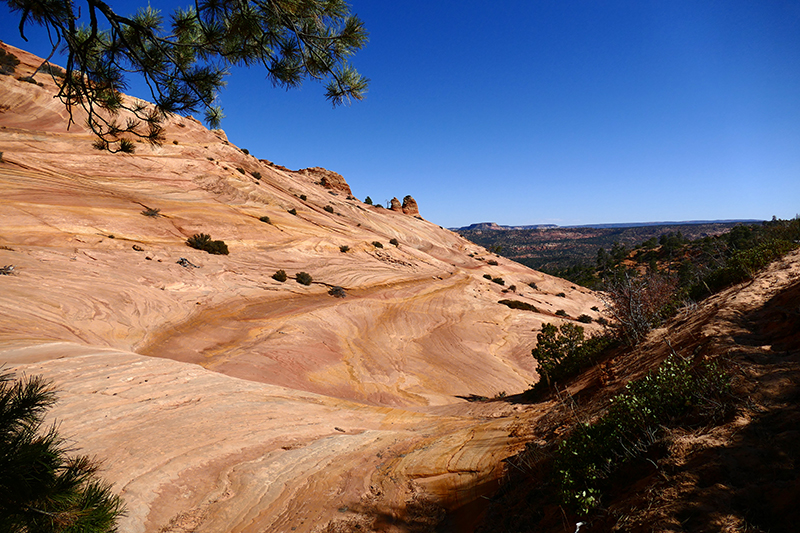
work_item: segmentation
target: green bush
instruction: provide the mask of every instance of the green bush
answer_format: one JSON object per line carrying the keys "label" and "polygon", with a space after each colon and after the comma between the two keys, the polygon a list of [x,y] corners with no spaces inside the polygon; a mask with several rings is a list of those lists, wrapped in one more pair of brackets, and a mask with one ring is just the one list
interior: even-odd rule
{"label": "green bush", "polygon": [[268,216],[262,216],[258,219],[262,222],[267,223],[271,223],[270,217]]}
{"label": "green bush", "polygon": [[367,196],[364,201],[365,204],[369,205],[373,205],[373,200],[368,196]]}
{"label": "green bush", "polygon": [[339,248],[341,253],[347,253],[350,249],[351,248],[347,245],[341,245]]}
{"label": "green bush", "polygon": [[285,271],[281,269],[281,270],[276,271],[272,276],[273,279],[282,283],[286,281],[288,277]]}
{"label": "green bush", "polygon": [[210,235],[201,233],[199,234],[195,234],[186,240],[186,244],[191,247],[200,250],[205,251],[210,254],[217,255],[228,255],[229,253],[227,246],[222,240],[212,240]]}
{"label": "green bush", "polygon": [[560,309],[555,312],[555,314],[556,316],[565,317],[567,316],[566,310]]}
{"label": "green bush", "polygon": [[14,74],[16,67],[20,62],[18,58],[12,53],[0,48],[0,74],[5,75],[10,75]]}
{"label": "green bush", "polygon": [[577,321],[579,322],[588,324],[593,322],[593,321],[592,317],[586,314],[582,314],[578,316]]}
{"label": "green bush", "polygon": [[709,421],[721,415],[726,403],[718,399],[728,390],[729,378],[716,363],[706,363],[693,369],[690,360],[673,355],[665,360],[657,370],[634,382],[629,383],[622,392],[612,399],[611,406],[605,415],[592,424],[579,424],[573,433],[558,446],[553,469],[562,502],[580,515],[585,515],[600,504],[602,482],[614,469],[625,461],[642,454],[651,445],[656,442],[665,427],[678,425],[690,415],[697,421]]}
{"label": "green bush", "polygon": [[324,208],[325,211],[332,214],[333,212],[334,214],[334,209],[332,206],[328,205],[327,204]]}
{"label": "green bush", "polygon": [[311,285],[312,281],[312,277],[309,273],[303,272],[298,272],[296,276],[296,281],[301,284],[306,286]]}
{"label": "green bush", "polygon": [[487,261],[488,264],[494,266],[498,266],[498,262],[496,260],[492,259],[491,259]]}
{"label": "green bush", "polygon": [[378,241],[373,241],[372,244],[374,247],[379,248],[383,248],[383,244]]}
{"label": "green bush", "polygon": [[539,312],[537,308],[531,304],[524,302],[513,300],[504,299],[497,302],[500,304],[505,305],[513,309],[523,310],[535,312]]}
{"label": "green bush", "polygon": [[250,174],[257,180],[261,180],[262,178],[262,176],[260,172],[258,171],[254,171]]}
{"label": "green bush", "polygon": [[121,152],[131,154],[135,153],[135,146],[133,142],[128,139],[120,139],[118,150]]}
{"label": "green bush", "polygon": [[492,282],[502,286],[503,285],[505,285],[505,281],[500,277],[495,277],[491,279]]}
{"label": "green bush", "polygon": [[329,288],[328,294],[334,297],[339,298],[344,298],[347,296],[344,288],[340,286],[335,286],[330,289]]}
{"label": "green bush", "polygon": [[291,215],[297,216],[297,212],[296,209],[292,208],[293,209],[288,210],[288,213],[293,214]]}
{"label": "green bush", "polygon": [[395,238],[391,238],[393,239],[390,239],[389,243],[395,246],[395,247],[399,246],[399,241]]}
{"label": "green bush", "polygon": [[237,167],[236,170],[242,174],[245,174],[246,173],[244,169],[240,167]]}
{"label": "green bush", "polygon": [[249,150],[245,148],[242,148],[241,151],[242,152],[246,155],[249,155]]}
{"label": "green bush", "polygon": [[555,295],[558,297],[566,298],[566,294],[564,292],[560,292]]}
{"label": "green bush", "polygon": [[531,288],[535,290],[538,290],[538,287],[536,283],[534,282],[529,282],[528,285]]}
{"label": "green bush", "polygon": [[307,195],[303,194],[302,194],[298,197],[303,201],[307,201]]}

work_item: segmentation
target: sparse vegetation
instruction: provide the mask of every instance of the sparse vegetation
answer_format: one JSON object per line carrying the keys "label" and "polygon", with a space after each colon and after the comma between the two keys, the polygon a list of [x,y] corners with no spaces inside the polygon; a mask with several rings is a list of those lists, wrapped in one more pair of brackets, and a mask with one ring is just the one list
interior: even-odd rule
{"label": "sparse vegetation", "polygon": [[378,241],[373,241],[372,244],[374,247],[379,248],[383,248],[383,244]]}
{"label": "sparse vegetation", "polygon": [[157,218],[163,216],[160,212],[160,208],[151,208],[147,207],[142,211],[141,212],[142,215],[153,218]]}
{"label": "sparse vegetation", "polygon": [[341,245],[339,248],[341,253],[347,253],[350,249],[351,248],[347,245]]}
{"label": "sparse vegetation", "polygon": [[513,284],[508,287],[508,290],[512,292],[516,292],[517,288],[516,285]]}
{"label": "sparse vegetation", "polygon": [[[135,153],[135,145],[131,140],[123,138],[119,140],[118,147],[119,152],[131,154]],[[107,145],[105,149],[109,149]]]}
{"label": "sparse vegetation", "polygon": [[505,284],[505,282],[503,278],[499,277],[493,277],[491,280],[492,282],[502,286],[506,285]]}
{"label": "sparse vegetation", "polygon": [[242,148],[241,151],[243,153],[246,155],[250,155],[250,153],[248,149],[244,148]]}
{"label": "sparse vegetation", "polygon": [[310,286],[313,280],[312,277],[309,273],[305,272],[298,272],[296,276],[296,279],[297,283],[308,286],[309,284]]}
{"label": "sparse vegetation", "polygon": [[15,266],[13,265],[6,265],[2,267],[0,267],[0,275],[12,275],[15,271]]}
{"label": "sparse vegetation", "polygon": [[307,195],[303,194],[301,194],[300,196],[299,194],[299,199],[301,199],[303,201],[307,201]]}
{"label": "sparse vegetation", "polygon": [[498,262],[496,260],[492,259],[491,259],[487,261],[487,264],[494,266],[498,266]]}
{"label": "sparse vegetation", "polygon": [[237,167],[236,170],[242,174],[246,174],[245,169],[241,167]]}
{"label": "sparse vegetation", "polygon": [[13,53],[9,52],[2,48],[0,48],[0,74],[5,75],[10,75],[14,74],[16,68],[20,62],[19,60]]}
{"label": "sparse vegetation", "polygon": [[397,247],[399,246],[399,241],[395,238],[391,238],[393,239],[390,239],[389,243],[394,246]]}
{"label": "sparse vegetation", "polygon": [[285,271],[281,269],[281,270],[276,271],[272,276],[273,279],[282,283],[286,281],[287,281],[288,277]]}
{"label": "sparse vegetation", "polygon": [[505,305],[513,309],[523,310],[527,311],[538,312],[538,309],[533,305],[525,302],[514,300],[504,299],[497,302],[500,304]]}
{"label": "sparse vegetation", "polygon": [[262,178],[262,176],[260,172],[258,171],[254,171],[250,173],[255,179],[260,181]]}
{"label": "sparse vegetation", "polygon": [[553,313],[557,316],[563,317],[567,317],[568,316],[565,310],[561,309],[558,310],[554,312],[556,313]]}
{"label": "sparse vegetation", "polygon": [[217,255],[228,255],[229,251],[227,245],[221,240],[212,240],[211,236],[207,234],[202,233],[198,234],[195,234],[187,239],[186,244],[191,247],[200,250],[205,251],[210,254]]}
{"label": "sparse vegetation", "polygon": [[528,285],[531,288],[535,290],[538,290],[538,287],[536,283],[534,282],[529,282]]}
{"label": "sparse vegetation", "polygon": [[492,279],[492,278],[491,274],[487,274],[489,273],[485,274],[484,273],[483,278],[484,278],[491,281]]}
{"label": "sparse vegetation", "polygon": [[262,222],[270,224],[271,222],[270,217],[265,215],[266,216],[262,216],[258,219]]}
{"label": "sparse vegetation", "polygon": [[556,294],[557,297],[566,298],[566,294],[564,292],[560,292]]}
{"label": "sparse vegetation", "polygon": [[369,205],[373,205],[373,200],[368,196],[367,196],[364,201],[365,204]]}
{"label": "sparse vegetation", "polygon": [[344,288],[340,286],[335,286],[330,289],[329,288],[328,294],[334,297],[339,298],[344,298],[347,296],[346,292]]}
{"label": "sparse vegetation", "polygon": [[295,208],[293,208],[287,211],[287,212],[292,215],[297,216],[297,212]]}
{"label": "sparse vegetation", "polygon": [[592,317],[586,314],[582,314],[577,317],[577,321],[582,323],[589,324],[593,322],[593,321]]}
{"label": "sparse vegetation", "polygon": [[323,209],[327,212],[333,214],[334,212],[334,208],[330,205],[326,205]]}

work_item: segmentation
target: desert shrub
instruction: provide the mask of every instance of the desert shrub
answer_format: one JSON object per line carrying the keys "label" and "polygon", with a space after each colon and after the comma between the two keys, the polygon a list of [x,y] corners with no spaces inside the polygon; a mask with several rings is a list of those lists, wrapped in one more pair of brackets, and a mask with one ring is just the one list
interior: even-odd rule
{"label": "desert shrub", "polygon": [[298,197],[303,201],[307,201],[307,195],[303,194],[302,194]]}
{"label": "desert shrub", "polygon": [[0,48],[0,74],[5,75],[10,75],[14,74],[16,67],[20,62],[18,58],[12,53]]}
{"label": "desert shrub", "polygon": [[492,259],[491,259],[487,261],[488,264],[494,266],[498,266],[498,262],[496,260]]}
{"label": "desert shrub", "polygon": [[673,354],[665,360],[657,370],[636,381],[630,383],[614,398],[606,414],[592,424],[580,424],[557,448],[553,469],[562,502],[580,515],[585,515],[600,504],[602,482],[620,464],[643,453],[658,440],[666,427],[679,425],[690,417],[697,421],[706,422],[719,417],[728,402],[720,401],[728,389],[729,378],[719,365],[712,362],[693,367],[690,360],[681,358]]}
{"label": "desert shrub", "polygon": [[266,216],[262,216],[258,219],[262,222],[267,223],[271,223],[271,221],[270,217],[265,215]]}
{"label": "desert shrub", "polygon": [[537,308],[531,304],[525,302],[514,300],[503,299],[498,302],[500,304],[505,305],[513,309],[523,310],[535,312],[539,312]]}
{"label": "desert shrub", "polygon": [[328,294],[334,297],[339,298],[343,298],[347,296],[344,288],[340,286],[335,286],[330,289],[329,288]]}
{"label": "desert shrub", "polygon": [[351,248],[347,245],[341,245],[339,248],[341,253],[347,253],[350,249]]}
{"label": "desert shrub", "polygon": [[2,267],[0,267],[0,275],[11,275],[13,274],[15,270],[15,266],[13,265],[6,265]]}
{"label": "desert shrub", "polygon": [[328,205],[327,204],[324,208],[325,211],[332,214],[333,212],[334,214],[334,209],[332,206]]}
{"label": "desert shrub", "polygon": [[564,292],[560,292],[556,294],[557,297],[566,298],[566,294]]}
{"label": "desert shrub", "polygon": [[669,305],[672,301],[675,290],[675,282],[672,278],[652,272],[642,276],[636,276],[626,273],[607,283],[605,294],[607,301],[607,306],[614,320],[614,325],[621,338],[625,339],[631,346],[643,340],[648,332],[671,313]]}
{"label": "desert shrub", "polygon": [[250,153],[248,149],[244,148],[242,148],[241,151],[243,153],[246,155],[249,155]]}
{"label": "desert shrub", "polygon": [[505,281],[500,277],[495,277],[491,279],[492,282],[502,286],[505,285]]}
{"label": "desert shrub", "polygon": [[187,239],[186,244],[191,247],[200,250],[205,251],[210,254],[217,255],[228,255],[229,253],[227,246],[222,240],[212,240],[209,234],[199,233],[201,234],[195,234]]}
{"label": "desert shrub", "polygon": [[260,172],[258,171],[254,171],[250,174],[257,180],[261,180],[262,178],[262,176]]}
{"label": "desert shrub", "polygon": [[131,154],[135,153],[135,146],[133,142],[128,139],[122,139],[119,141],[118,150],[121,152]]}
{"label": "desert shrub", "polygon": [[246,174],[245,170],[241,167],[237,167],[236,170],[242,174]]}
{"label": "desert shrub", "polygon": [[373,205],[373,200],[368,196],[367,196],[364,201],[365,204],[369,205]]}
{"label": "desert shrub", "polygon": [[597,362],[604,352],[612,343],[612,337],[604,335],[584,339],[584,328],[575,324],[565,323],[558,326],[548,323],[542,326],[541,332],[537,334],[537,346],[531,351],[532,355],[537,361],[539,366],[537,370],[542,378],[530,391],[534,396],[539,395],[573,377],[581,371]]}
{"label": "desert shrub", "polygon": [[399,241],[395,238],[391,238],[393,239],[390,239],[389,243],[395,246],[395,247],[399,246]]}
{"label": "desert shrub", "polygon": [[535,290],[538,290],[538,287],[536,283],[534,282],[529,282],[528,285],[531,288]]}
{"label": "desert shrub", "polygon": [[484,278],[491,281],[492,280],[492,276],[491,275],[487,273],[488,274],[484,274],[483,277]]}
{"label": "desert shrub", "polygon": [[516,292],[517,288],[516,285],[512,284],[512,285],[508,287],[508,290],[512,292]]}
{"label": "desert shrub", "polygon": [[296,281],[301,284],[304,285],[311,285],[312,281],[312,277],[309,273],[305,272],[298,272],[296,276]]}
{"label": "desert shrub", "polygon": [[282,283],[286,281],[288,277],[285,271],[281,269],[281,270],[276,271],[272,276],[273,279]]}
{"label": "desert shrub", "polygon": [[566,317],[567,315],[566,311],[562,309],[558,309],[560,310],[555,311],[554,315],[562,317]]}
{"label": "desert shrub", "polygon": [[383,244],[378,241],[373,241],[372,244],[374,247],[379,248],[383,248]]}
{"label": "desert shrub", "polygon": [[147,208],[142,211],[141,212],[142,215],[149,217],[156,218],[162,216],[160,213],[160,209],[158,208]]}
{"label": "desert shrub", "polygon": [[593,306],[590,308],[592,311],[599,312],[599,308],[597,306]]}
{"label": "desert shrub", "polygon": [[592,317],[586,314],[582,314],[577,317],[577,321],[579,322],[588,324],[593,322],[593,321]]}
{"label": "desert shrub", "polygon": [[293,209],[288,210],[288,213],[293,214],[291,215],[297,216],[297,212],[295,208],[291,208]]}

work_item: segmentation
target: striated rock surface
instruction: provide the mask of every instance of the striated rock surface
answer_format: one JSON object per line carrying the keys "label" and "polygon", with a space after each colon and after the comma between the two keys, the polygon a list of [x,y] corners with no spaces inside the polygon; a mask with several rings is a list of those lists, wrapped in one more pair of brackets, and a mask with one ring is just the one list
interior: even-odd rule
{"label": "striated rock surface", "polygon": [[404,197],[402,207],[402,212],[405,214],[415,216],[419,216],[419,211],[417,203],[415,199],[412,196],[408,195]]}
{"label": "striated rock surface", "polygon": [[[134,155],[96,151],[78,113],[70,131],[52,81],[42,76],[42,87],[15,79],[30,74],[41,59],[8,46],[22,61],[15,76],[0,76],[4,110],[0,115],[0,265],[14,265],[14,274],[0,277],[0,360],[11,370],[50,377],[61,392],[52,414],[78,449],[105,461],[103,475],[123,497],[130,512],[119,525],[122,532],[316,531],[357,526],[362,531],[406,531],[408,510],[423,504],[449,510],[467,505],[495,489],[502,459],[520,448],[519,429],[542,413],[500,402],[470,403],[460,397],[520,393],[538,378],[530,351],[542,323],[557,321],[555,310],[600,317],[591,307],[602,305],[594,293],[498,257],[491,265],[487,251],[430,222],[364,206],[339,184],[341,195],[331,195],[321,179],[339,175],[316,169],[294,172],[246,154],[190,118],[172,117],[166,126],[166,142],[158,148],[137,142]],[[187,237],[202,232],[228,244],[229,256],[213,256],[186,246]],[[539,313],[513,310],[496,302],[508,297],[535,305]],[[301,270],[314,276],[309,287],[294,281]],[[342,286],[347,298],[329,296],[330,286]],[[377,248],[370,243],[393,239],[402,245]],[[289,274],[286,283],[271,278],[278,269]],[[484,278],[486,274],[505,279],[505,287]]]}
{"label": "striated rock surface", "polygon": [[390,210],[398,212],[402,212],[402,206],[399,200],[395,197],[393,197],[390,202]]}

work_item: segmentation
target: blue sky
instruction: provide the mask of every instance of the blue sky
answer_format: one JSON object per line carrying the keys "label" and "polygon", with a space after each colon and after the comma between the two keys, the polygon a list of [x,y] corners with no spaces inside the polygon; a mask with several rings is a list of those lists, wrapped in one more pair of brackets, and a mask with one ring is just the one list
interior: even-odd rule
{"label": "blue sky", "polygon": [[[393,197],[415,196],[424,217],[447,228],[488,221],[514,225],[543,223],[568,224],[746,218],[791,218],[800,212],[800,3],[795,1],[673,0],[669,2],[641,0],[434,1],[408,0],[401,2],[352,0],[351,4],[370,32],[370,44],[353,58],[357,69],[372,80],[367,100],[334,110],[324,98],[324,87],[312,81],[293,91],[272,88],[258,69],[235,69],[219,99],[227,114],[222,126],[231,141],[254,155],[295,169],[319,165],[343,174],[357,197],[382,203]],[[0,8],[0,39],[45,56],[50,46],[31,31],[31,43],[23,43],[4,3]],[[140,2],[110,2],[120,13],[131,13]],[[168,11],[187,2],[152,0],[152,6]]]}

